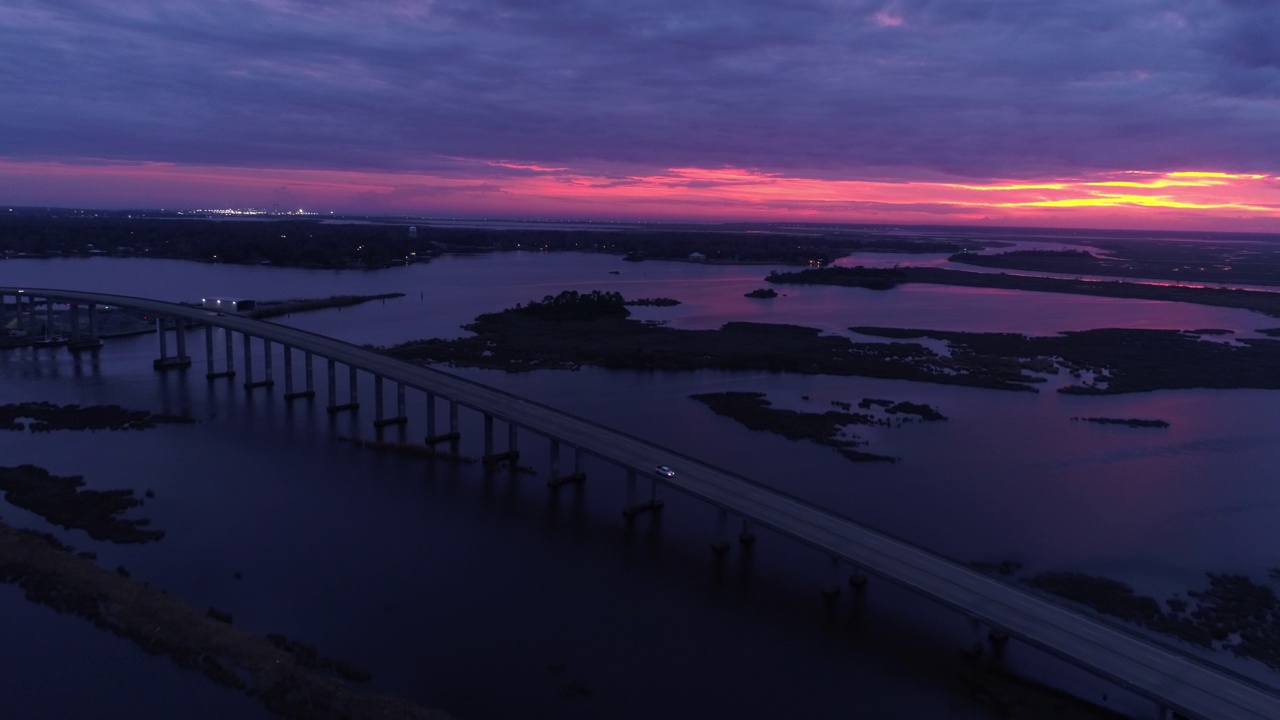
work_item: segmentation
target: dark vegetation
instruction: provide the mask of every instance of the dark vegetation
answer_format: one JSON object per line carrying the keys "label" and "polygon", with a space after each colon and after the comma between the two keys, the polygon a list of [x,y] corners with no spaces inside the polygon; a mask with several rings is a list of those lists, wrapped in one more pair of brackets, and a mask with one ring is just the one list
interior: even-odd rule
{"label": "dark vegetation", "polygon": [[1095,417],[1075,417],[1071,420],[1100,424],[1121,425],[1138,428],[1166,428],[1170,426],[1169,422],[1159,419],[1117,418]]}
{"label": "dark vegetation", "polygon": [[897,339],[932,338],[949,342],[953,361],[979,367],[1007,367],[1055,373],[1064,368],[1078,378],[1082,372],[1094,372],[1094,380],[1060,388],[1060,392],[1071,394],[1111,394],[1167,389],[1204,388],[1249,388],[1280,389],[1280,376],[1273,371],[1280,361],[1280,339],[1244,339],[1237,345],[1201,340],[1192,334],[1174,330],[1104,329],[1067,332],[1055,336],[1033,337],[1009,333],[974,333],[893,328],[853,327],[854,332]]}
{"label": "dark vegetation", "polygon": [[0,525],[0,581],[19,585],[29,600],[88,619],[98,627],[129,639],[149,654],[169,656],[179,666],[200,671],[214,681],[260,699],[269,710],[284,717],[311,720],[335,720],[355,718],[447,720],[447,714],[422,708],[397,698],[369,695],[354,691],[335,675],[368,678],[357,670],[322,659],[310,647],[279,635],[264,640],[229,623],[230,614],[213,608],[220,620],[176,598],[132,580],[123,568],[111,572],[97,567],[88,556],[78,555],[51,535]]}
{"label": "dark vegetation", "polygon": [[868,409],[875,407],[883,408],[885,413],[890,415],[901,414],[914,415],[925,421],[937,421],[946,420],[947,418],[931,406],[923,403],[914,403],[907,401],[899,401],[871,398],[864,398],[857,404],[861,409]]}
{"label": "dark vegetation", "polygon": [[1105,257],[1083,250],[1059,251],[1025,250],[987,255],[964,252],[958,253],[949,258],[953,262],[1012,270],[1053,272],[1066,274],[1158,279],[1179,282],[1204,282],[1257,285],[1280,285],[1280,246],[1272,242],[1221,241],[1217,242],[1131,241],[1114,238],[1101,238],[1084,241],[1106,252]]}
{"label": "dark vegetation", "polygon": [[908,283],[923,283],[1016,290],[1179,302],[1253,310],[1275,317],[1280,317],[1280,293],[1232,289],[1204,288],[1124,282],[1096,281],[1022,276],[990,273],[977,273],[924,267],[886,268],[859,267],[832,267],[771,274],[766,278],[771,283],[834,285],[886,290]]}
{"label": "dark vegetation", "polygon": [[51,523],[65,528],[85,530],[93,539],[121,543],[142,543],[163,539],[163,531],[145,529],[151,523],[146,519],[126,519],[119,516],[142,503],[129,489],[97,490],[83,489],[84,481],[80,476],[61,477],[52,475],[45,469],[30,465],[21,465],[14,467],[0,467],[0,489],[9,503],[36,513]]}
{"label": "dark vegetation", "polygon": [[154,428],[159,424],[188,423],[196,422],[192,417],[152,413],[141,410],[129,410],[117,405],[102,405],[83,407],[76,405],[61,405],[45,402],[27,402],[12,404],[0,405],[0,429],[23,430],[25,425],[17,420],[28,417],[33,421],[25,426],[33,432],[48,432],[56,430],[142,430]]}
{"label": "dark vegetation", "polygon": [[[183,259],[216,262],[326,268],[379,268],[425,261],[441,253],[478,253],[500,251],[572,251],[617,254],[635,262],[646,259],[686,260],[697,251],[711,263],[825,264],[862,246],[867,237],[842,233],[763,231],[742,227],[701,226],[689,229],[651,230],[623,227],[597,230],[505,229],[434,227],[422,219],[328,224],[318,219],[268,219],[229,221],[194,215],[154,214],[149,216],[69,211],[30,211],[0,215],[0,255],[15,257],[53,257],[98,255]],[[896,251],[910,251],[914,241],[886,238],[872,244]],[[948,242],[946,250],[953,252],[982,245],[975,241],[958,246]],[[409,237],[408,226],[417,226],[416,237]]]}
{"label": "dark vegetation", "polygon": [[903,340],[929,338],[948,341],[951,355],[945,357],[919,343],[860,343],[794,325],[731,322],[716,330],[682,330],[630,320],[625,300],[618,293],[569,291],[496,313],[483,314],[465,328],[475,335],[450,340],[434,339],[406,343],[385,350],[388,354],[412,361],[520,371],[544,368],[574,368],[584,365],[618,369],[686,370],[691,369],[762,370],[808,374],[855,375],[1033,392],[1045,374],[1070,373],[1081,382],[1059,389],[1068,394],[1109,394],[1178,388],[1280,388],[1280,375],[1271,370],[1280,365],[1280,339],[1245,339],[1237,345],[1204,341],[1192,334],[1174,330],[1098,329],[1037,338],[1008,333],[975,333],[857,326],[849,329],[859,333]]}
{"label": "dark vegetation", "polygon": [[830,410],[820,413],[810,413],[774,408],[763,392],[720,392],[690,395],[691,398],[707,405],[716,414],[732,418],[752,430],[770,432],[794,440],[805,440],[837,449],[845,458],[856,461],[896,461],[893,457],[866,452],[858,449],[866,445],[866,441],[845,432],[846,427],[852,425],[876,425],[885,423],[871,415]]}
{"label": "dark vegetation", "polygon": [[1136,594],[1132,587],[1119,581],[1073,572],[1051,572],[1025,578],[1022,582],[1089,607],[1108,615],[1177,637],[1205,648],[1219,648],[1263,662],[1274,669],[1280,666],[1280,602],[1271,586],[1257,583],[1245,575],[1207,573],[1208,589],[1188,591],[1185,597],[1175,595],[1162,603],[1154,598]]}
{"label": "dark vegetation", "polygon": [[619,369],[685,370],[689,369],[764,370],[810,374],[857,375],[1026,391],[1043,379],[1024,374],[1020,362],[945,358],[922,345],[903,343],[854,343],[846,338],[821,334],[817,329],[789,325],[732,322],[717,330],[680,330],[630,320],[623,298],[616,293],[570,291],[500,312],[484,314],[465,327],[475,336],[446,340],[436,339],[406,343],[384,351],[407,360],[519,371],[546,368],[571,368],[588,365]]}
{"label": "dark vegetation", "polygon": [[778,293],[771,288],[759,288],[744,294],[744,296],[749,298],[760,299],[772,299],[777,297]]}
{"label": "dark vegetation", "polygon": [[393,299],[403,297],[405,293],[397,292],[371,295],[339,295],[326,298],[281,300],[257,302],[256,309],[245,314],[256,319],[264,319],[282,316],[297,312],[306,312],[327,309],[353,306],[376,300]]}
{"label": "dark vegetation", "polygon": [[657,298],[644,298],[626,301],[624,305],[631,306],[643,306],[666,307],[678,306],[682,303],[676,299],[665,297],[659,297]]}

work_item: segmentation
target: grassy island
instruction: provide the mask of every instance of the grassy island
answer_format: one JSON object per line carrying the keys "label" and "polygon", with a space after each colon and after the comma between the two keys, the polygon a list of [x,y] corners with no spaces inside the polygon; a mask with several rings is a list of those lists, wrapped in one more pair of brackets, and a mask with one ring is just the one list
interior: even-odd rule
{"label": "grassy island", "polygon": [[1166,428],[1171,425],[1167,421],[1156,419],[1122,418],[1092,417],[1076,417],[1071,420],[1078,421],[1088,422],[1097,424],[1120,425],[1137,428]]}
{"label": "grassy island", "polygon": [[[45,402],[26,402],[0,405],[0,428],[19,431],[25,428],[33,432],[48,432],[56,430],[142,430],[154,428],[160,424],[191,423],[196,422],[192,417],[163,414],[155,414],[141,410],[129,410],[117,405],[80,406],[75,404],[61,405]],[[30,419],[31,423],[23,424],[19,419]]]}
{"label": "grassy island", "polygon": [[1101,329],[1066,332],[1052,336],[1028,336],[1012,333],[977,333],[859,326],[850,329],[861,334],[902,340],[924,338],[945,340],[950,344],[953,361],[981,367],[1019,366],[1028,370],[1056,374],[1064,370],[1082,380],[1058,390],[1068,394],[1113,394],[1169,389],[1209,388],[1214,389],[1243,388],[1280,389],[1280,378],[1272,370],[1280,361],[1280,339],[1241,339],[1237,345],[1202,340],[1196,334],[1175,330],[1125,329]]}
{"label": "grassy island", "polygon": [[1135,282],[1096,281],[971,272],[925,267],[883,268],[859,267],[832,267],[771,274],[766,279],[770,283],[833,285],[885,290],[909,283],[920,283],[1058,293],[1179,302],[1253,310],[1274,317],[1280,317],[1280,293],[1248,290],[1177,286]]}
{"label": "grassy island", "polygon": [[770,432],[794,440],[805,440],[837,449],[847,459],[858,461],[881,461],[894,462],[896,458],[866,452],[858,449],[868,444],[858,437],[845,434],[845,427],[852,425],[876,425],[885,423],[871,415],[830,410],[820,413],[810,413],[774,408],[762,392],[721,392],[690,395],[691,398],[707,405],[716,414],[732,418],[752,430]]}
{"label": "grassy island", "polygon": [[[1016,578],[1018,582],[1088,607],[1100,613],[1187,641],[1202,648],[1224,650],[1265,663],[1273,669],[1280,669],[1280,601],[1271,585],[1257,582],[1244,574],[1206,573],[1209,586],[1173,595],[1163,601],[1137,593],[1132,586],[1117,580],[1077,572],[1055,571]],[[1006,561],[1001,563],[973,562],[970,566],[988,574],[1015,578],[1021,569],[1021,563]],[[1276,580],[1280,571],[1273,568],[1270,575]]]}
{"label": "grassy island", "polygon": [[314,720],[365,718],[448,720],[446,713],[421,708],[401,699],[357,693],[344,680],[367,680],[367,675],[341,663],[323,659],[311,647],[277,634],[261,637],[233,626],[231,614],[212,608],[203,612],[179,599],[131,579],[122,567],[114,572],[100,568],[85,554],[78,555],[51,535],[12,528],[0,522],[0,581],[19,585],[31,601],[86,618],[95,625],[130,640],[150,654],[169,656],[178,666],[200,671],[212,680],[260,699],[269,710],[284,717]]}
{"label": "grassy island", "polygon": [[942,355],[918,342],[861,343],[795,325],[731,322],[716,330],[683,330],[632,320],[625,300],[619,293],[570,291],[495,313],[483,314],[464,328],[475,334],[464,338],[413,341],[383,351],[409,361],[517,371],[590,365],[615,369],[656,370],[747,370],[885,378],[1031,392],[1050,375],[1065,372],[1080,380],[1059,390],[1071,394],[1113,394],[1164,389],[1205,388],[1280,388],[1280,376],[1271,370],[1280,365],[1280,339],[1242,339],[1238,344],[1204,341],[1196,334],[1175,330],[1097,329],[1036,338],[1013,333],[976,333],[854,326],[852,332],[897,340],[938,339],[949,342],[950,355]]}
{"label": "grassy island", "polygon": [[348,307],[376,300],[393,299],[403,297],[405,293],[396,292],[383,294],[365,295],[342,295],[313,299],[294,299],[258,302],[256,309],[246,314],[255,319],[264,319],[282,316],[296,312],[305,312],[335,308]]}
{"label": "grassy island", "polygon": [[388,354],[411,361],[450,363],[461,366],[523,371],[544,368],[571,368],[587,365],[619,369],[660,370],[722,369],[727,370],[762,370],[810,374],[851,375],[932,382],[1012,390],[1029,390],[1044,379],[1023,373],[1020,363],[979,364],[945,357],[917,343],[855,343],[846,338],[826,335],[817,329],[791,325],[731,322],[716,330],[679,330],[632,320],[624,299],[619,293],[568,291],[496,313],[483,314],[465,328],[475,335],[451,340],[435,339],[406,343],[385,350]]}
{"label": "grassy island", "polygon": [[92,538],[117,543],[143,543],[164,538],[163,531],[146,529],[150,522],[146,519],[127,519],[120,517],[123,513],[142,504],[131,489],[100,490],[83,490],[84,480],[79,476],[62,477],[52,475],[45,469],[30,465],[22,465],[14,467],[0,467],[0,489],[9,503],[36,513],[52,524],[69,529],[85,530]]}

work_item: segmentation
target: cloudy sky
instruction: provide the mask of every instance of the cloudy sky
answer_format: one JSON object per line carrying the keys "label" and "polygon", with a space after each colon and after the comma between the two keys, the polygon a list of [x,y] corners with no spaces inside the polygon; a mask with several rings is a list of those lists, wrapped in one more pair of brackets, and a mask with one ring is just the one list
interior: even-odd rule
{"label": "cloudy sky", "polygon": [[1273,0],[303,0],[0,0],[0,203],[89,207],[304,207],[309,210],[459,216],[1020,224],[1280,230],[1280,2]]}

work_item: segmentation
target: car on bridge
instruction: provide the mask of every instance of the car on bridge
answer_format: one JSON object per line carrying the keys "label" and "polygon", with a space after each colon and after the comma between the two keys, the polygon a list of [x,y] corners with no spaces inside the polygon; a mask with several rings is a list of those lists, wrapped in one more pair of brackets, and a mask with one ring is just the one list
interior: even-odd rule
{"label": "car on bridge", "polygon": [[666,477],[672,477],[675,475],[675,471],[668,466],[663,465],[658,467],[654,470],[660,475]]}

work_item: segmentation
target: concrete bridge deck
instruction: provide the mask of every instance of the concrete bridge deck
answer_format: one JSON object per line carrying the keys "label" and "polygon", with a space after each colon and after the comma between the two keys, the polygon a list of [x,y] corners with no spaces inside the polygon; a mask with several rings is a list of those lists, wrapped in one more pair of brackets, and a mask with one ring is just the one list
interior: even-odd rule
{"label": "concrete bridge deck", "polygon": [[[1165,645],[1150,640],[1039,595],[982,574],[970,568],[737,475],[598,424],[435,369],[419,367],[324,336],[284,326],[161,301],[107,294],[23,287],[24,295],[135,308],[159,315],[203,322],[313,353],[450,400],[566,444],[675,489],[922,594],[1013,637],[1088,670],[1186,717],[1219,720],[1275,720],[1280,718],[1280,694]],[[655,466],[668,465],[677,472],[673,477],[656,477]],[[0,295],[15,295],[20,288],[0,288]]]}

